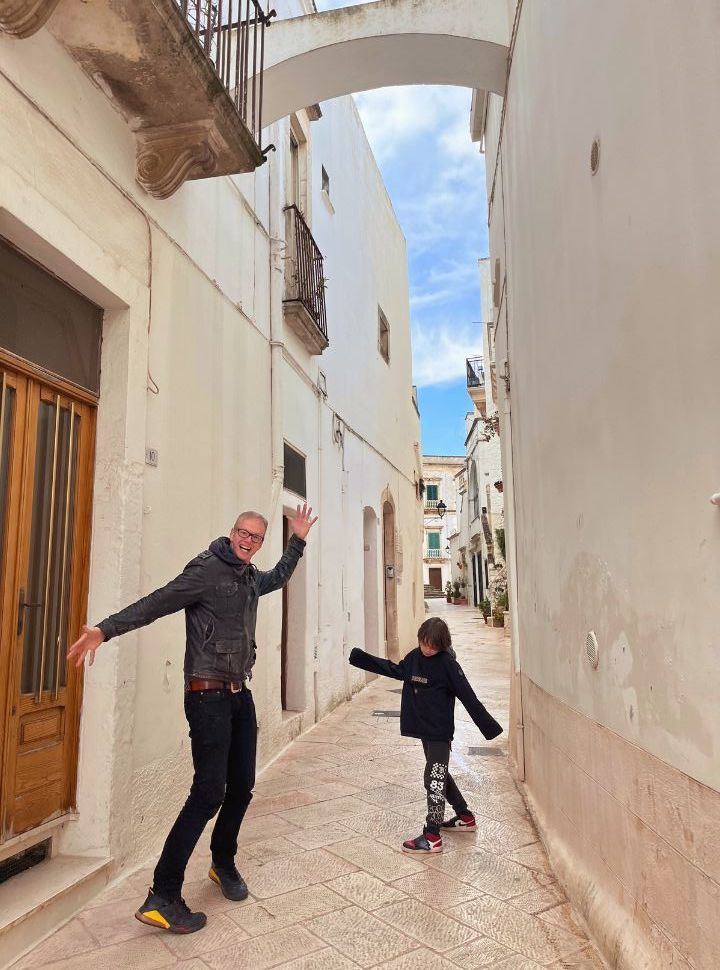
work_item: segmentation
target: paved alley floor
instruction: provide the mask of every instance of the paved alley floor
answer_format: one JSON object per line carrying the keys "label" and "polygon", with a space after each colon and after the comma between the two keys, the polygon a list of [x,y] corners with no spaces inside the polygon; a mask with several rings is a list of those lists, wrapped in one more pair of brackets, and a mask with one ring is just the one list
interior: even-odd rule
{"label": "paved alley floor", "polygon": [[[477,815],[478,832],[445,835],[443,853],[419,858],[400,852],[402,839],[420,834],[426,809],[422,785],[423,758],[419,741],[400,738],[398,718],[373,713],[400,710],[400,682],[379,678],[294,743],[259,776],[255,797],[242,830],[238,865],[250,888],[251,898],[242,904],[227,902],[207,876],[209,858],[206,838],[191,860],[184,892],[188,904],[209,914],[207,929],[190,936],[175,936],[141,925],[132,916],[151,883],[151,868],[117,882],[72,921],[15,966],[17,970],[160,970],[167,967],[182,970],[356,970],[361,967],[388,970],[541,970],[599,970],[603,967],[555,880],[539,839],[507,768],[505,737],[486,743],[459,704],[451,771]],[[459,659],[472,685],[489,710],[507,727],[509,683],[509,644],[502,631],[488,628],[473,609],[430,600],[431,609],[449,621]]]}

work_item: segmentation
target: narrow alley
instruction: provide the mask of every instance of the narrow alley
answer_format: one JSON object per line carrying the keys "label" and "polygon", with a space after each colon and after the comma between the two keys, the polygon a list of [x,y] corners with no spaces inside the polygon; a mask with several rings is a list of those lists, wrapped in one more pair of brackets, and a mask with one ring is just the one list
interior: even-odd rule
{"label": "narrow alley", "polygon": [[[456,711],[457,729],[451,770],[478,817],[477,833],[448,833],[443,853],[419,859],[400,852],[401,841],[418,833],[426,810],[422,788],[423,761],[419,742],[398,736],[399,683],[379,678],[288,747],[258,778],[255,797],[241,832],[238,864],[249,885],[251,898],[240,904],[228,902],[208,878],[208,834],[191,860],[184,894],[190,906],[208,913],[208,928],[190,936],[163,934],[139,923],[132,917],[151,880],[151,869],[140,870],[110,887],[78,916],[15,965],[15,970],[107,970],[122,966],[125,970],[271,968],[282,970],[354,970],[359,967],[389,970],[541,970],[602,970],[603,966],[556,881],[506,764],[506,734],[498,742],[486,743],[458,704]],[[509,642],[501,630],[488,627],[474,609],[442,603],[432,608],[449,622],[457,655],[476,691],[488,708],[507,726]]]}

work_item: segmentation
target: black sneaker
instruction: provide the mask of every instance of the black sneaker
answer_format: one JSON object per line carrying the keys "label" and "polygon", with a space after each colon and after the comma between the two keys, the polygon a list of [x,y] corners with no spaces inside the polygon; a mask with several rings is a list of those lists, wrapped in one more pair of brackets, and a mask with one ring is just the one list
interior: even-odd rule
{"label": "black sneaker", "polygon": [[213,862],[208,873],[210,879],[219,885],[223,894],[228,900],[235,901],[242,901],[248,898],[248,888],[244,880],[238,871],[234,864],[229,865],[219,865]]}
{"label": "black sneaker", "polygon": [[177,934],[187,934],[195,932],[205,927],[207,920],[206,914],[199,912],[192,912],[181,897],[175,900],[169,900],[155,893],[154,889],[150,888],[146,900],[135,914],[135,918],[141,922],[151,926],[165,929]]}

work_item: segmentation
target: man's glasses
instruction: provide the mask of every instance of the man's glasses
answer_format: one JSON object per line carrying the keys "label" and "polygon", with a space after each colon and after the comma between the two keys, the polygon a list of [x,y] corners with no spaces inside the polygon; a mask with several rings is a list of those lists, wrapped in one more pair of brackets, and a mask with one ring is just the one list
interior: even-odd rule
{"label": "man's glasses", "polygon": [[264,540],[264,535],[255,534],[243,529],[237,528],[233,528],[233,530],[240,539],[246,540],[250,540],[257,545],[261,545]]}

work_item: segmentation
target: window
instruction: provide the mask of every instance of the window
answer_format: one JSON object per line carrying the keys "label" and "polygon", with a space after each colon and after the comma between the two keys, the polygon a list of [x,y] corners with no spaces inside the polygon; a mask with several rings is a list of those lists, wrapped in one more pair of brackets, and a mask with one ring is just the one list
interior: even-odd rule
{"label": "window", "polygon": [[306,480],[306,460],[304,456],[285,442],[284,449],[284,487],[291,491],[305,499],[307,495]]}
{"label": "window", "polygon": [[287,201],[288,205],[293,205],[300,206],[300,169],[299,146],[298,141],[292,129],[290,135],[290,166],[288,192]]}
{"label": "window", "polygon": [[427,536],[428,538],[428,549],[433,550],[440,550],[440,532],[428,532]]}
{"label": "window", "polygon": [[437,484],[433,485],[427,485],[426,490],[426,502],[437,502],[438,498],[438,485]]}
{"label": "window", "polygon": [[0,347],[28,360],[94,393],[99,393],[100,377],[100,357],[102,334],[102,310],[80,295],[0,239]]}
{"label": "window", "polygon": [[378,330],[378,348],[384,360],[389,364],[389,324],[382,310],[378,308],[378,319],[379,323]]}
{"label": "window", "polygon": [[330,197],[330,178],[328,172],[323,165],[321,168],[321,184],[322,190]]}
{"label": "window", "polygon": [[476,463],[473,461],[470,466],[469,500],[470,502],[470,516],[471,520],[479,516],[479,490],[477,478]]}

